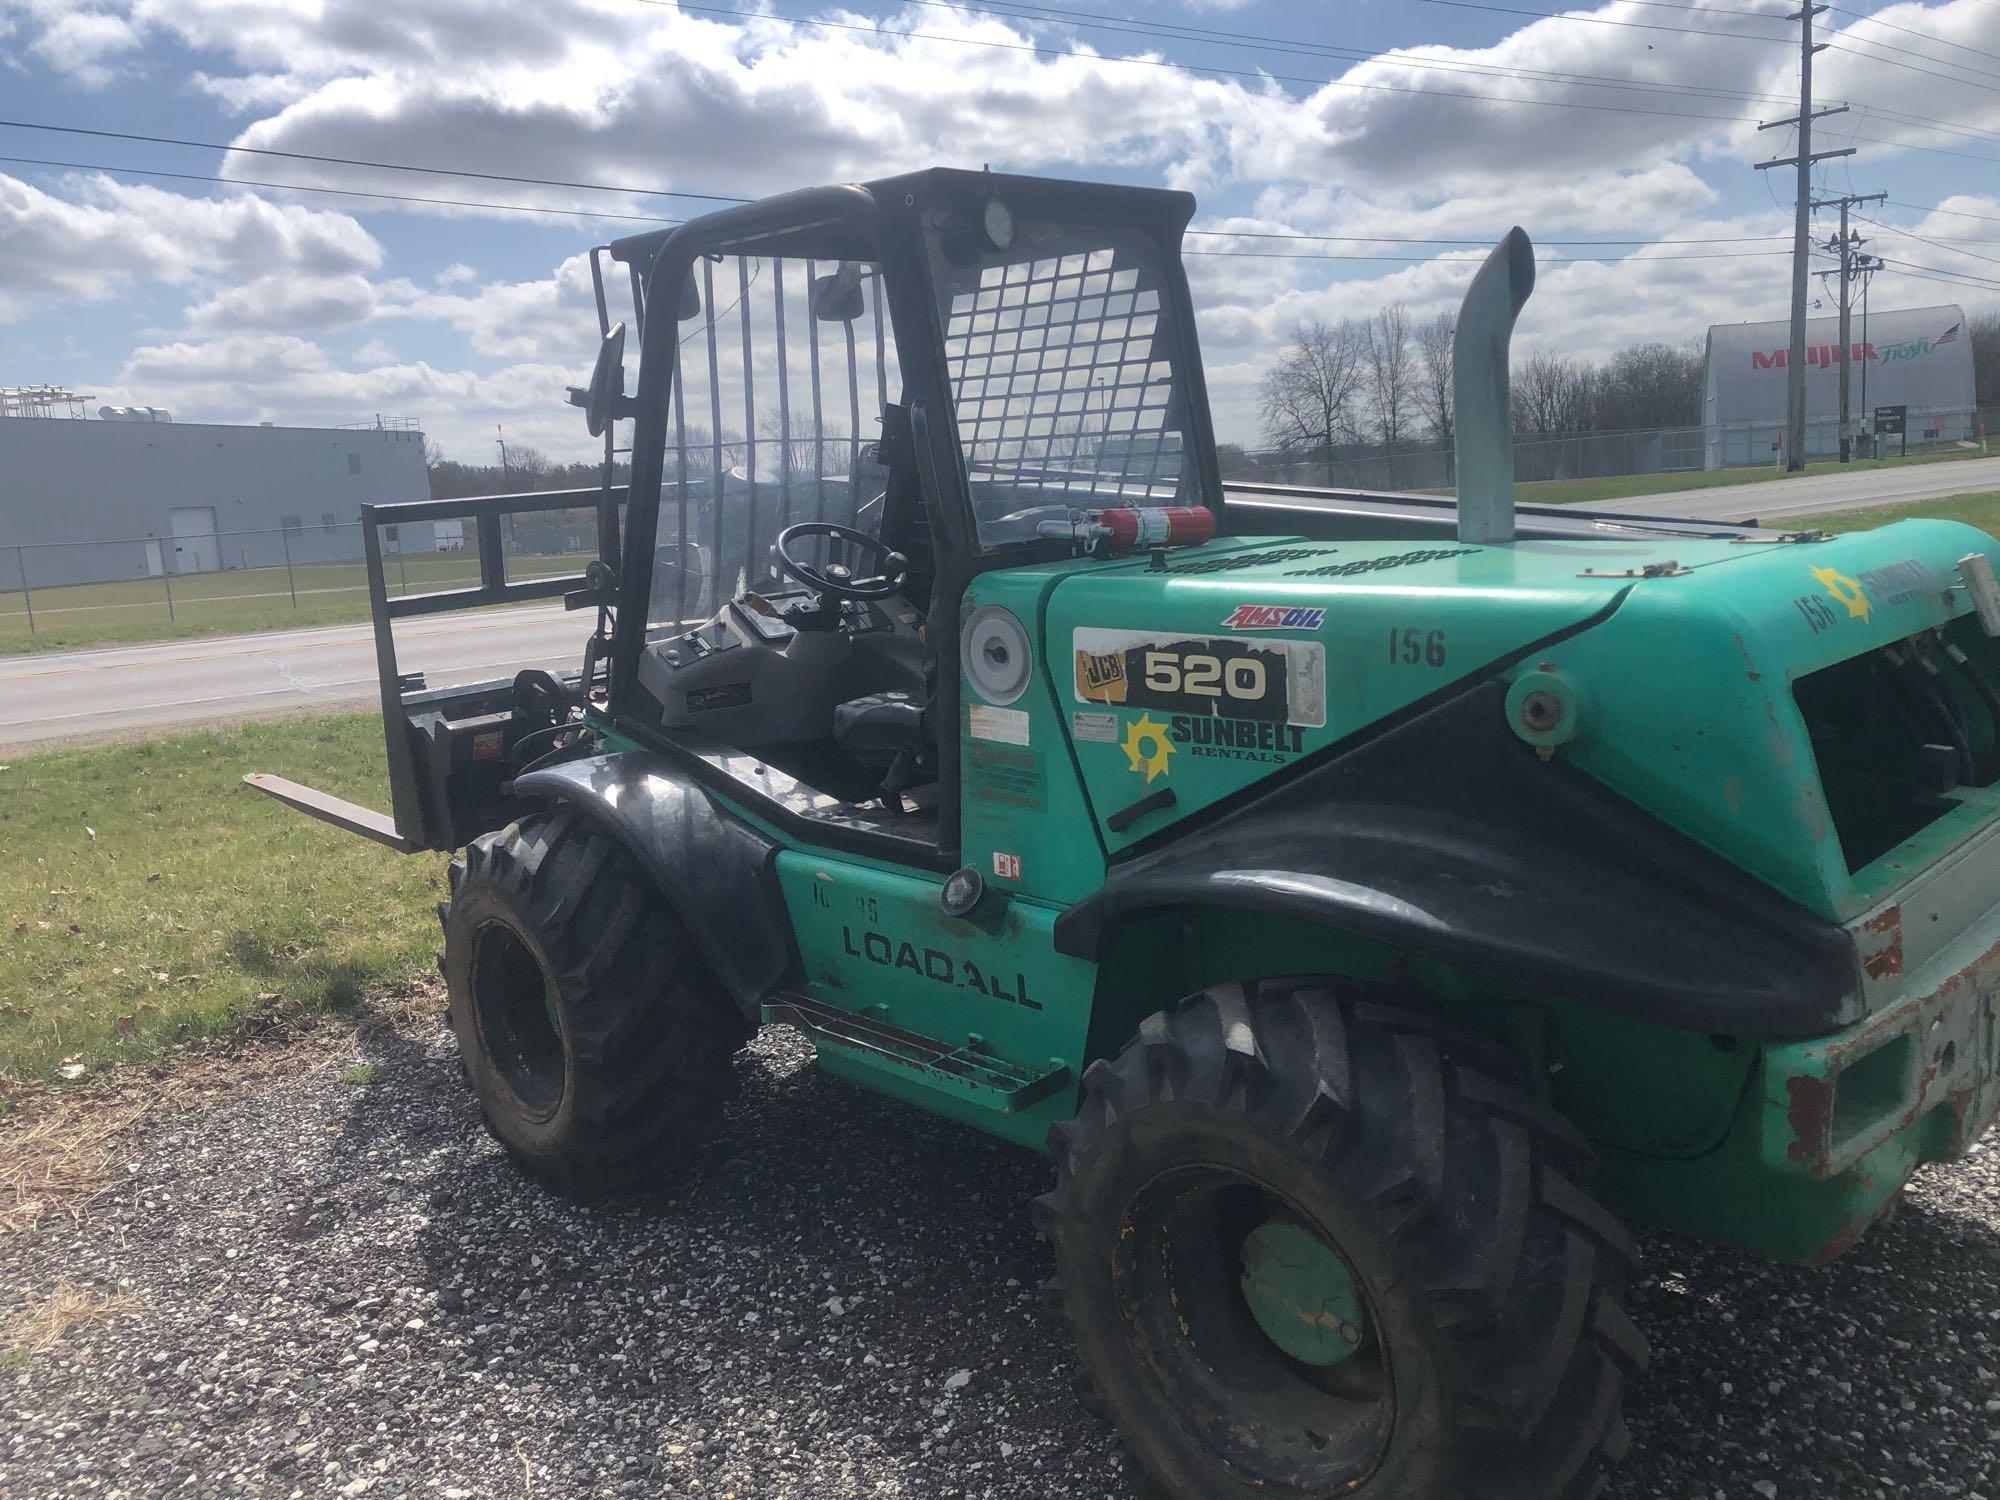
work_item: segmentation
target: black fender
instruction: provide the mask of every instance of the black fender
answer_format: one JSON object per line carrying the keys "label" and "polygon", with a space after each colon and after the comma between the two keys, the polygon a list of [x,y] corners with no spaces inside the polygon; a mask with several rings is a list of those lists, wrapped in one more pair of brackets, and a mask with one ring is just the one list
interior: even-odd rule
{"label": "black fender", "polygon": [[1300,764],[1277,785],[1195,827],[1180,826],[1110,871],[1102,888],[1058,917],[1054,945],[1069,956],[1099,958],[1114,923],[1144,911],[1210,907],[1249,909],[1303,919],[1441,958],[1508,984],[1643,1020],[1710,1032],[1788,1040],[1823,1035],[1862,1018],[1863,1000],[1852,942],[1838,925],[1816,916],[1560,760],[1544,762],[1506,727],[1503,684],[1486,681],[1353,745]]}
{"label": "black fender", "polygon": [[774,867],[779,847],[729,812],[670,759],[633,750],[584,758],[524,774],[512,784],[516,797],[567,802],[619,841],[640,863],[694,939],[710,969],[755,1027],[763,998],[786,982],[796,967],[796,943]]}

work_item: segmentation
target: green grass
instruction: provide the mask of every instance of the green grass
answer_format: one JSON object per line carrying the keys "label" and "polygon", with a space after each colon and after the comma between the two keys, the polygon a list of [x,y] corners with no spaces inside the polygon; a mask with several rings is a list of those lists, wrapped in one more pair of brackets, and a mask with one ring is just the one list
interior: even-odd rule
{"label": "green grass", "polygon": [[[1584,479],[1522,482],[1516,486],[1516,498],[1523,503],[1565,504],[1616,499],[1785,479],[1791,477],[1772,467],[1761,465],[1728,469]],[[1897,457],[1854,461],[1844,466],[1832,459],[1807,463],[1803,475],[1864,471],[1983,457],[1977,447],[1967,450],[1951,447],[1911,453],[1907,458]]]}
{"label": "green grass", "polygon": [[[259,568],[174,576],[172,618],[167,607],[165,580],[151,579],[33,589],[26,599],[19,590],[0,592],[0,655],[63,650],[79,647],[362,621],[369,619],[364,565],[353,563],[296,564],[289,584],[284,568]],[[479,563],[472,552],[385,557],[387,585],[392,595],[477,585]],[[580,574],[590,559],[581,555],[511,555],[506,562],[511,579]],[[29,604],[34,614],[34,631],[29,628]]]}
{"label": "green grass", "polygon": [[338,1076],[340,1082],[344,1084],[363,1086],[373,1083],[377,1078],[379,1071],[378,1065],[370,1060],[353,1065],[343,1070]]}
{"label": "green grass", "polygon": [[1940,519],[1962,521],[2000,537],[2000,491],[1995,491],[1936,498],[1814,515],[1791,515],[1769,518],[1759,523],[1768,529],[1788,531],[1820,530],[1837,533],[1873,528],[1908,519]]}
{"label": "green grass", "polygon": [[259,1013],[343,1005],[363,992],[426,974],[438,938],[433,910],[446,885],[443,855],[402,856],[304,817],[239,784],[249,769],[273,770],[371,806],[387,804],[379,718],[347,715],[181,735],[135,744],[15,757],[0,776],[0,1026],[0,1075],[45,1080],[65,1063],[148,1059],[186,1038],[225,1029]]}

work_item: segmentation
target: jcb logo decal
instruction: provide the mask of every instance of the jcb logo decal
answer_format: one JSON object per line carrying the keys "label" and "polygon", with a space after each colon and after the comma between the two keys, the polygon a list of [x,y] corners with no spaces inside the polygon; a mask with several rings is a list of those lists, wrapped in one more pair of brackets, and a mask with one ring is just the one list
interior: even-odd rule
{"label": "jcb logo decal", "polygon": [[1120,652],[1102,654],[1079,650],[1075,652],[1076,694],[1081,701],[1112,703],[1124,703],[1127,698],[1127,684],[1124,653]]}

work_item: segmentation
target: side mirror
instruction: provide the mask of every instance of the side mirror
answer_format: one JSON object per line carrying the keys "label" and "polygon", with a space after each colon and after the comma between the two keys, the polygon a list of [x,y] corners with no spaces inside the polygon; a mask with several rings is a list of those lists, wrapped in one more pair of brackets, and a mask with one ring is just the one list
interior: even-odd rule
{"label": "side mirror", "polygon": [[623,357],[626,333],[625,324],[620,322],[603,338],[587,388],[568,388],[568,401],[585,411],[588,431],[592,437],[601,436],[612,421],[629,414],[630,404],[624,393]]}
{"label": "side mirror", "polygon": [[861,287],[862,273],[858,262],[846,261],[834,272],[814,279],[811,291],[811,309],[814,317],[821,321],[848,323],[857,320],[865,310],[865,300]]}
{"label": "side mirror", "polygon": [[699,292],[691,269],[683,278],[677,305],[677,321],[685,322],[700,315],[702,309]]}

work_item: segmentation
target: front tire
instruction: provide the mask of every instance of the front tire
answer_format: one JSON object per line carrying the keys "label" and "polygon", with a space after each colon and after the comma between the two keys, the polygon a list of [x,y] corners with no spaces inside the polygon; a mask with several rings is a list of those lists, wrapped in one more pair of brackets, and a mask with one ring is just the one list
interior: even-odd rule
{"label": "front tire", "polygon": [[1595,1494],[1628,1442],[1619,1408],[1625,1380],[1646,1363],[1646,1343],[1621,1306],[1637,1253],[1624,1229],[1574,1184],[1588,1157],[1579,1137],[1520,1087],[1520,1068],[1504,1051],[1410,1009],[1354,1001],[1310,980],[1222,986],[1173,1014],[1152,1016],[1118,1058],[1092,1065],[1075,1124],[1051,1132],[1059,1183],[1040,1207],[1056,1255],[1058,1296],[1080,1344],[1086,1401],[1120,1428],[1140,1469],[1169,1495],[1194,1500],[1578,1500]]}
{"label": "front tire", "polygon": [[488,1129],[526,1170],[562,1192],[583,1198],[641,1185],[688,1156],[714,1129],[736,1083],[731,1061],[749,1030],[648,878],[616,840],[567,807],[533,814],[473,842],[450,867],[452,898],[438,907],[446,938],[441,965],[448,986],[452,1027]]}

